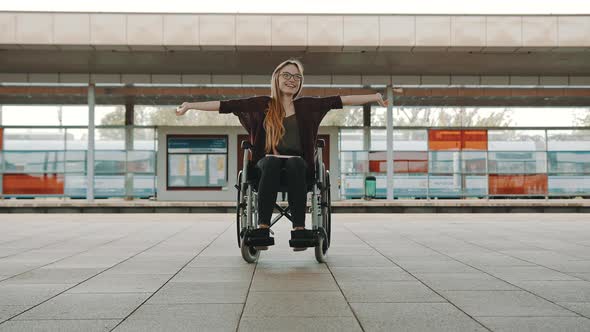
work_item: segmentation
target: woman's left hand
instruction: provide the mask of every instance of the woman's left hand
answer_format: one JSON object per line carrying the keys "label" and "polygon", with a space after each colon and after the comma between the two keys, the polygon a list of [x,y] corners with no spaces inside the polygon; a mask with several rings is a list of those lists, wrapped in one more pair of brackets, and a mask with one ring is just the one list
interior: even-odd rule
{"label": "woman's left hand", "polygon": [[383,107],[387,107],[388,105],[388,100],[384,100],[382,95],[380,94],[382,93],[376,93],[377,99],[378,104]]}

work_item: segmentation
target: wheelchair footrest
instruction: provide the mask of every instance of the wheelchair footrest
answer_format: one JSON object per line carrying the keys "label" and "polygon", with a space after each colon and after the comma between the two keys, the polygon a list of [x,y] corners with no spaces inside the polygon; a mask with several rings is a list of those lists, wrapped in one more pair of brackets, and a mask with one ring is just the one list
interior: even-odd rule
{"label": "wheelchair footrest", "polygon": [[317,236],[313,230],[297,230],[295,231],[291,231],[291,239],[289,242],[290,247],[298,248],[311,247],[315,247],[317,244]]}
{"label": "wheelchair footrest", "polygon": [[270,237],[270,229],[266,228],[259,228],[261,229],[256,229],[249,231],[246,235],[245,244],[249,246],[271,246],[275,244],[273,237]]}

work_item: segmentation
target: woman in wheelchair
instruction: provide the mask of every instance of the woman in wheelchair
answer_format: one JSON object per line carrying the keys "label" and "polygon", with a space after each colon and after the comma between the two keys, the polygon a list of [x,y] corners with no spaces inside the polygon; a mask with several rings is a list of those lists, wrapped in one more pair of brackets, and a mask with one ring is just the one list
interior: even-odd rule
{"label": "woman in wheelchair", "polygon": [[[219,111],[219,113],[232,113],[238,117],[240,122],[248,133],[252,150],[252,163],[256,168],[259,177],[257,189],[258,195],[258,228],[250,231],[250,237],[257,239],[256,250],[264,250],[275,243],[269,232],[272,214],[283,174],[288,191],[288,201],[292,214],[293,227],[292,240],[306,236],[305,221],[305,212],[307,200],[308,185],[314,178],[315,171],[314,155],[319,124],[330,109],[342,109],[344,105],[358,105],[375,102],[382,106],[388,106],[380,94],[320,97],[299,97],[304,81],[302,64],[298,60],[290,59],[279,64],[272,73],[270,96],[258,96],[249,98],[219,101],[197,102],[185,102],[175,111],[178,116],[183,115],[189,110]],[[294,247],[294,251],[304,250],[308,247]]]}

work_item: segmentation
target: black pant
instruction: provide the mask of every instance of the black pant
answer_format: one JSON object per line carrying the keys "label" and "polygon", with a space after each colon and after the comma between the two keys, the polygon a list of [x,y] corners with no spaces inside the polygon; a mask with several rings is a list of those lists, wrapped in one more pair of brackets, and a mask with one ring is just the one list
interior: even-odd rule
{"label": "black pant", "polygon": [[305,213],[307,198],[307,181],[306,177],[307,165],[304,159],[300,157],[283,158],[271,157],[263,157],[256,165],[259,170],[260,175],[260,179],[258,187],[258,200],[259,224],[271,225],[270,223],[280,184],[281,169],[285,168],[285,178],[288,190],[288,201],[293,219],[293,227],[305,227]]}

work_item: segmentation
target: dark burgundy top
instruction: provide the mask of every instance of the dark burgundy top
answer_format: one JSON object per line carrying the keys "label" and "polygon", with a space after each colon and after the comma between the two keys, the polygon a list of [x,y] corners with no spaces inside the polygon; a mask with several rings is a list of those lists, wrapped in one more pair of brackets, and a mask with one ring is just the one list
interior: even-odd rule
{"label": "dark burgundy top", "polygon": [[[308,167],[308,178],[315,174],[314,152],[320,123],[326,114],[332,109],[341,109],[343,106],[340,96],[332,96],[328,97],[301,97],[294,100],[295,114],[297,120],[303,155]],[[238,116],[240,122],[247,131],[253,146],[253,151],[252,162],[254,165],[265,156],[265,144],[266,134],[263,123],[271,97],[267,96],[259,96],[250,98],[220,101],[219,113],[232,113]]]}

